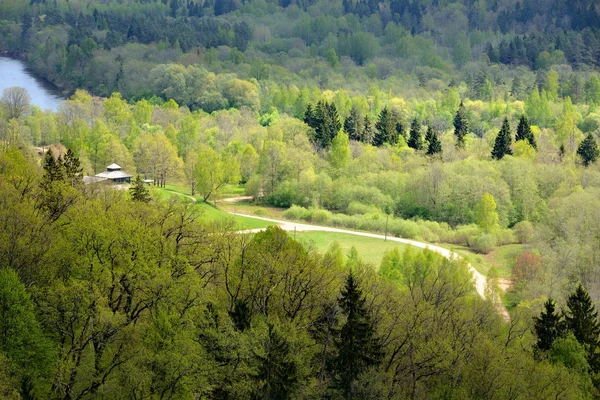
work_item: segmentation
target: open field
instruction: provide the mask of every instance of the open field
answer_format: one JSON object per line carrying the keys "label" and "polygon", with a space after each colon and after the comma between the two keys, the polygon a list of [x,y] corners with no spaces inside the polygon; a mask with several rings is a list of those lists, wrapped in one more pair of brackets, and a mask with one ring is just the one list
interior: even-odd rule
{"label": "open field", "polygon": [[[326,232],[313,231],[311,232],[296,232],[295,236],[297,240],[317,250],[322,253],[325,253],[333,243],[337,241],[346,256],[353,245],[356,248],[362,260],[371,264],[377,269],[379,268],[384,252],[399,247],[402,252],[406,245],[379,239],[361,237],[347,234]],[[289,232],[290,237],[294,237],[294,232]]]}

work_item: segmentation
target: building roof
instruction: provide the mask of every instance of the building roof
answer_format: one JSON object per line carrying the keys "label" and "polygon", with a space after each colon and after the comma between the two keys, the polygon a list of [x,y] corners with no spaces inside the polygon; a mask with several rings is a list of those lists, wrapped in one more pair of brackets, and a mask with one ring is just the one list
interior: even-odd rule
{"label": "building roof", "polygon": [[128,178],[130,178],[133,176],[119,170],[115,171],[110,171],[106,171],[95,175],[95,177],[98,177],[112,180]]}
{"label": "building roof", "polygon": [[114,163],[106,167],[107,171],[110,171],[121,170],[121,167],[118,165]]}

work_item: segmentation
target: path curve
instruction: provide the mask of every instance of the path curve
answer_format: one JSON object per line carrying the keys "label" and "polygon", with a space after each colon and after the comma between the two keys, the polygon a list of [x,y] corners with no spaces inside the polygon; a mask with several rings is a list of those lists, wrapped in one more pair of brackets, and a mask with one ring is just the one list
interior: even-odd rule
{"label": "path curve", "polygon": [[[274,223],[282,229],[286,231],[316,231],[347,234],[356,236],[387,240],[429,250],[439,254],[450,260],[459,260],[464,259],[460,255],[445,248],[430,244],[413,240],[365,232],[355,231],[330,227],[307,224],[297,223],[290,221],[280,220],[239,213],[229,212],[230,215],[238,216],[256,219]],[[485,299],[486,277],[474,268],[470,263],[466,263],[473,277],[475,289],[480,296]],[[494,302],[499,313],[506,321],[510,321],[510,316],[506,308],[498,295]],[[196,203],[197,199],[191,196],[165,189],[168,192],[185,197]],[[265,230],[266,228],[253,229],[240,231],[240,233],[256,233]],[[247,199],[247,196],[230,198],[229,202],[234,202]]]}
{"label": "path curve", "polygon": [[[324,226],[296,223],[291,221],[279,220],[239,213],[229,213],[233,215],[245,217],[276,223],[281,229],[288,231],[316,231],[347,234],[358,236],[392,241],[432,251],[441,255],[450,260],[460,260],[464,258],[448,249],[438,246],[418,241],[390,236],[386,236],[379,234],[342,229]],[[466,263],[474,279],[474,285],[478,294],[485,299],[486,277],[474,268],[470,263]],[[510,315],[498,295],[498,297],[495,302],[497,310],[506,321],[510,320]],[[240,231],[246,233],[254,233],[262,231],[267,228],[260,228],[242,231]]]}

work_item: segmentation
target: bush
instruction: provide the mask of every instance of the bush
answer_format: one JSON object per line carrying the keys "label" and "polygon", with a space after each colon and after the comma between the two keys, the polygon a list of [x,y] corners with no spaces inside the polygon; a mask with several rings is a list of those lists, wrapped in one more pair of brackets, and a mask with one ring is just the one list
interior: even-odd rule
{"label": "bush", "polygon": [[532,223],[528,221],[521,221],[515,225],[513,229],[516,237],[519,243],[523,244],[527,244],[532,242],[534,238],[535,232],[534,228]]}
{"label": "bush", "polygon": [[323,224],[327,223],[330,219],[331,221],[332,214],[331,212],[326,210],[320,209],[312,211],[311,219],[312,222]]}
{"label": "bush", "polygon": [[259,216],[263,216],[267,215],[267,211],[263,208],[259,208],[254,211],[253,210],[253,215]]}
{"label": "bush", "polygon": [[542,270],[542,259],[540,255],[528,252],[524,252],[517,256],[512,272],[513,279],[516,283],[533,281],[534,280],[541,276]]}
{"label": "bush", "polygon": [[353,201],[348,205],[347,212],[350,215],[355,215],[359,214],[362,215],[372,213],[379,213],[380,211],[377,207],[366,205],[361,203],[357,201]]}
{"label": "bush", "polygon": [[490,234],[483,234],[476,238],[471,248],[475,251],[479,253],[486,254],[490,252],[495,248],[497,244],[495,235]]}
{"label": "bush", "polygon": [[517,241],[513,232],[511,229],[500,229],[495,232],[496,240],[497,245],[502,246],[504,245],[516,243]]}
{"label": "bush", "polygon": [[312,214],[312,209],[307,209],[303,207],[295,205],[292,205],[289,209],[284,212],[283,215],[286,219],[299,220],[311,220]]}

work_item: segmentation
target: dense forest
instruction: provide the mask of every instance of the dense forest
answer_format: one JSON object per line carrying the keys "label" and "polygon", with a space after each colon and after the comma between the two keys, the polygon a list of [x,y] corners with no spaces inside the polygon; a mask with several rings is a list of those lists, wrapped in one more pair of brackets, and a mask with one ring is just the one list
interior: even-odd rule
{"label": "dense forest", "polygon": [[[596,399],[600,392],[600,329],[596,309],[600,299],[600,109],[600,9],[594,1],[472,0],[453,1],[197,0],[94,1],[0,0],[0,52],[23,59],[36,72],[69,93],[55,113],[30,105],[26,91],[16,87],[5,89],[0,100],[0,397],[11,399],[133,398],[138,399],[507,399]],[[233,187],[252,197],[257,214],[274,207],[287,219],[414,239],[458,250],[487,275],[486,300],[477,296],[466,260],[448,260],[427,250],[389,250],[377,266],[364,261],[355,249],[345,254],[337,242],[321,253],[274,226],[256,234],[243,233],[233,218],[209,220],[204,209]],[[101,172],[113,162],[137,178],[128,191],[116,190],[107,185],[84,185],[81,178]],[[204,205],[165,196],[166,188],[184,190]],[[482,266],[506,250],[511,250],[510,263]],[[510,311],[509,322],[498,316],[498,298]],[[506,294],[500,289],[499,278],[510,283]]]}

